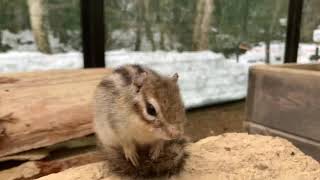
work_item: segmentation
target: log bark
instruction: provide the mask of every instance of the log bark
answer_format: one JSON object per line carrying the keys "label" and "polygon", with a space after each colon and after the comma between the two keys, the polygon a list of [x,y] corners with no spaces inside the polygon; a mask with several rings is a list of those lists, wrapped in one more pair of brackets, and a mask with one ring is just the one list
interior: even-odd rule
{"label": "log bark", "polygon": [[5,135],[0,137],[0,157],[29,150],[47,146],[72,139],[82,137],[93,133],[91,126],[92,116],[90,104],[95,87],[104,75],[111,73],[111,69],[91,69],[89,70],[76,70],[52,71],[28,73],[6,74],[0,75],[0,120],[2,116],[8,118],[12,121],[3,121],[2,125],[5,129]]}
{"label": "log bark", "polygon": [[12,161],[26,161],[30,160],[32,161],[36,160],[40,160],[49,156],[49,151],[44,149],[39,149],[35,150],[32,150],[8,156],[2,157],[0,159],[0,164],[1,162]]}
{"label": "log bark", "polygon": [[31,180],[37,178],[54,173],[56,173],[67,169],[72,167],[76,167],[87,164],[96,162],[101,161],[104,159],[102,154],[95,150],[90,151],[82,153],[68,157],[65,157],[60,159],[48,161],[29,161],[18,166],[7,170],[0,171],[0,179],[7,180]]}
{"label": "log bark", "polygon": [[[307,179],[318,179],[320,176],[320,163],[305,155],[289,142],[283,139],[257,135],[250,135],[243,133],[230,133],[203,139],[195,143],[188,145],[187,149],[190,155],[186,162],[184,169],[180,174],[166,179],[175,180],[186,180],[233,179],[288,179],[292,180]],[[58,173],[39,178],[39,180],[54,180],[58,179],[69,180],[76,180],[80,179],[87,180],[114,180],[131,179],[129,178],[115,176],[106,169],[105,162],[98,162],[74,168]]]}

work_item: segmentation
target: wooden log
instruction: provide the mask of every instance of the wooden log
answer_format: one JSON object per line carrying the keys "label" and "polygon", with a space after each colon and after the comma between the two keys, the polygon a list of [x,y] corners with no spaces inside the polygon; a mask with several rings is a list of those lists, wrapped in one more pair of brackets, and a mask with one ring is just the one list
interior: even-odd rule
{"label": "wooden log", "polygon": [[98,162],[103,160],[103,155],[99,153],[99,152],[95,150],[90,151],[76,154],[69,157],[65,157],[60,159],[55,160],[43,161],[29,161],[18,166],[6,170],[0,171],[0,179],[7,180],[29,180],[41,177],[50,174],[59,172],[72,167],[75,167],[83,165],[90,163]]}
{"label": "wooden log", "polygon": [[[0,157],[28,150],[47,146],[72,139],[85,136],[93,132],[91,126],[92,116],[90,104],[95,87],[103,76],[111,73],[111,69],[91,69],[87,70],[58,70],[42,72],[21,73],[11,74],[0,74],[0,118],[5,117],[7,121],[1,121],[5,129],[5,135],[0,138]],[[8,122],[8,119],[13,120]]]}
{"label": "wooden log", "polygon": [[0,164],[1,162],[12,161],[26,161],[30,160],[34,161],[35,160],[39,160],[45,158],[49,155],[49,150],[43,149],[35,149],[37,150],[32,150],[24,152],[19,153],[17,154],[6,156],[0,158]]}
{"label": "wooden log", "polygon": [[49,159],[55,158],[57,158],[52,155],[53,153],[55,156],[55,151],[66,149],[68,150],[67,155],[69,155],[75,150],[81,149],[84,148],[92,147],[96,146],[96,139],[94,135],[89,135],[91,136],[87,136],[62,142],[63,143],[58,143],[50,146],[46,146],[45,148],[36,149],[27,151],[25,151],[11,155],[0,157],[0,167],[2,166],[1,165],[6,163],[6,161],[22,161],[20,162],[27,161],[33,161],[40,160],[46,158],[51,158]]}

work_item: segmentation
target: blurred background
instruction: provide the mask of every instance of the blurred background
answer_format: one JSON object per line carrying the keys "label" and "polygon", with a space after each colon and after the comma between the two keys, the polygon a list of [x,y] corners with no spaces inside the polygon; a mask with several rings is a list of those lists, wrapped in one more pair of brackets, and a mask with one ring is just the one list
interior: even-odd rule
{"label": "blurred background", "polygon": [[[279,63],[283,61],[284,54],[287,19],[289,0],[257,0],[253,1],[245,0],[213,0],[193,1],[183,0],[179,1],[163,0],[159,1],[149,0],[110,0],[104,1],[105,21],[105,51],[124,49],[132,51],[196,51],[207,50],[217,53],[222,53],[225,59],[235,59],[241,62],[255,62],[260,61],[268,63]],[[10,52],[12,56],[4,56],[13,59],[17,52],[23,54],[27,57],[29,52],[40,52],[46,54],[69,54],[63,57],[71,59],[82,57],[72,52],[81,52],[82,47],[81,38],[80,1],[76,0],[64,1],[60,0],[0,0],[0,52],[2,56]],[[317,8],[320,4],[318,0],[305,0],[304,4],[301,31],[301,40],[298,61],[308,61],[315,52],[315,45],[312,39],[313,32],[319,25],[319,12]]]}
{"label": "blurred background", "polygon": [[[112,68],[129,63],[136,63],[150,67],[161,73],[171,75],[178,72],[181,94],[187,110],[186,134],[196,141],[204,137],[231,132],[250,132],[243,127],[249,116],[250,104],[245,101],[248,93],[249,69],[255,64],[278,64],[296,62],[307,70],[319,72],[319,66],[304,66],[304,64],[320,62],[318,47],[320,40],[320,0],[134,0],[0,0],[0,115],[9,120],[14,113],[23,120],[20,126],[26,129],[15,128],[15,124],[5,121],[10,137],[3,146],[9,149],[15,140],[9,139],[24,137],[24,131],[34,127],[35,133],[43,132],[42,128],[37,128],[38,124],[48,129],[47,137],[42,134],[36,137],[42,140],[63,132],[58,125],[80,132],[84,132],[81,120],[85,121],[90,128],[91,119],[89,115],[92,97],[91,93],[104,73],[110,71],[105,69],[81,70],[85,68]],[[278,122],[298,129],[308,127],[318,133],[315,123],[304,123],[309,117],[304,115],[310,113],[314,119],[310,118],[310,122],[317,122],[318,106],[309,106],[318,103],[312,93],[316,94],[318,85],[308,78],[298,78],[299,82],[312,82],[305,87],[296,85],[294,77],[282,72],[269,74],[288,79],[259,78],[262,83],[250,88],[261,87],[260,91],[272,100],[275,104],[259,99],[262,104],[256,114],[278,116]],[[75,142],[88,138],[82,148],[95,147],[94,137],[90,136],[93,132],[88,130],[88,137],[80,137]],[[48,147],[52,157],[45,160],[64,157],[59,148]],[[19,161],[12,164],[5,162],[6,166],[0,170],[17,166],[24,162]],[[310,150],[319,157],[319,142]],[[75,71],[33,72],[53,70],[79,69]],[[276,92],[279,87],[277,96],[267,94],[265,89]],[[21,136],[17,136],[9,131],[23,132]],[[289,115],[285,122],[281,113]],[[295,135],[307,132],[296,130]],[[31,72],[26,74],[16,74],[16,72]],[[3,132],[0,121],[0,137]],[[285,86],[285,90],[280,92],[281,86]],[[68,133],[63,140],[70,139]],[[296,116],[295,112],[305,112]],[[310,137],[306,142],[312,142]],[[309,92],[308,88],[315,90]]]}
{"label": "blurred background", "polygon": [[[185,0],[174,1],[170,0],[103,0],[103,17],[101,26],[104,30],[104,37],[99,41],[103,41],[105,65],[109,67],[114,67],[126,63],[142,63],[168,75],[178,71],[181,78],[180,83],[183,98],[187,108],[194,108],[233,101],[242,100],[239,104],[223,107],[222,110],[229,118],[219,111],[218,119],[224,119],[220,126],[203,126],[211,131],[213,127],[220,127],[214,131],[241,130],[241,123],[244,118],[244,105],[243,101],[247,93],[248,68],[252,65],[261,63],[280,64],[284,62],[289,8],[290,0],[199,0],[195,1]],[[82,4],[86,0],[0,0],[0,72],[17,72],[56,69],[80,69],[84,67],[83,45],[83,27],[87,25],[82,22],[82,10],[91,9]],[[319,57],[317,50],[317,42],[314,37],[314,33],[318,30],[320,15],[317,9],[320,5],[319,0],[303,0],[302,19],[300,30],[300,37],[297,62],[302,63],[317,61]],[[210,109],[201,116],[194,111],[195,122],[203,117],[202,122],[212,123],[212,113],[215,109]],[[99,29],[93,29],[93,35]],[[229,113],[228,107],[232,107]]]}

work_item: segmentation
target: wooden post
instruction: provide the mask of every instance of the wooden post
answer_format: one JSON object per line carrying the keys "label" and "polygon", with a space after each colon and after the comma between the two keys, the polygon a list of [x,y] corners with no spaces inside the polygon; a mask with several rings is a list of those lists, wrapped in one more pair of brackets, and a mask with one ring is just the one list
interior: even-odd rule
{"label": "wooden post", "polygon": [[285,63],[296,62],[297,62],[297,56],[299,43],[300,39],[300,35],[301,21],[303,5],[304,0],[290,0],[289,7],[288,17],[287,30],[286,39],[285,58]]}
{"label": "wooden post", "polygon": [[104,20],[104,0],[81,0],[81,12],[82,34],[82,44],[83,48],[84,66],[85,68],[100,67],[105,67],[104,54],[105,50],[104,41],[105,43]]}

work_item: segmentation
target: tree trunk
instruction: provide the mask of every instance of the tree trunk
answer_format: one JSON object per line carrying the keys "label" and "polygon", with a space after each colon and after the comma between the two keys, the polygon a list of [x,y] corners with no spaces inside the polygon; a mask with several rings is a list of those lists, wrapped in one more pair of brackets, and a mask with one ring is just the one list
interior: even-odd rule
{"label": "tree trunk", "polygon": [[149,8],[150,4],[150,0],[143,0],[143,19],[145,27],[146,36],[150,42],[151,44],[151,45],[153,52],[156,48],[153,36],[153,33],[151,29],[151,24],[149,19],[150,15],[150,10]]}
{"label": "tree trunk", "polygon": [[197,5],[197,13],[195,19],[193,33],[193,40],[192,49],[195,50],[203,50],[208,49],[209,38],[208,35],[210,27],[211,20],[211,16],[213,9],[213,0],[198,0]]}
{"label": "tree trunk", "polygon": [[165,43],[164,45],[165,41],[165,34],[164,27],[161,26],[160,29],[160,48],[161,50],[165,50]]}
{"label": "tree trunk", "polygon": [[160,31],[160,39],[159,46],[158,44],[159,49],[164,50],[166,49],[165,44],[166,28],[167,25],[166,24],[164,20],[163,22],[162,16],[163,16],[161,12],[161,8],[163,5],[159,2],[161,1],[154,1],[155,4],[153,6],[157,7],[155,11],[156,14],[156,18],[155,23],[157,26],[157,30]]}
{"label": "tree trunk", "polygon": [[141,47],[141,32],[143,16],[143,1],[141,0],[136,0],[136,9],[137,13],[136,20],[136,34],[135,45],[134,49],[135,51],[139,51]]}
{"label": "tree trunk", "polygon": [[242,26],[241,41],[246,40],[247,40],[247,34],[248,36],[247,32],[248,32],[247,28],[248,22],[249,11],[250,3],[249,5],[249,0],[246,0],[244,6],[242,7],[244,11],[243,19],[242,20]]}
{"label": "tree trunk", "polygon": [[276,4],[275,4],[273,13],[270,25],[269,26],[267,29],[268,31],[265,38],[266,38],[266,61],[264,61],[268,64],[270,64],[270,47],[272,39],[271,39],[274,32],[275,32],[275,28],[278,22],[276,21],[280,18],[279,17],[281,10],[281,1],[276,1]]}
{"label": "tree trunk", "polygon": [[25,26],[24,25],[26,24],[25,19],[23,15],[23,13],[24,13],[22,8],[24,7],[20,5],[19,5],[13,10],[14,12],[14,24],[15,22],[14,32],[18,32],[19,30],[24,29]]}
{"label": "tree trunk", "polygon": [[[111,30],[108,28],[110,28],[108,24],[109,23],[105,23],[105,49],[108,50],[112,47],[112,43]],[[108,22],[108,19],[107,20]]]}
{"label": "tree trunk", "polygon": [[270,64],[270,40],[268,40],[265,42],[266,46],[266,61],[265,59],[266,64]]}
{"label": "tree trunk", "polygon": [[141,46],[141,28],[139,23],[136,31],[136,32],[135,48],[134,49],[135,51],[139,51]]}
{"label": "tree trunk", "polygon": [[2,45],[3,47],[2,42],[2,33],[0,33],[0,51],[3,51],[2,47],[3,49]]}
{"label": "tree trunk", "polygon": [[28,0],[29,15],[30,17],[31,26],[35,42],[39,51],[45,53],[51,53],[51,50],[48,37],[48,21],[47,14],[48,14],[46,6],[46,1],[44,0]]}

